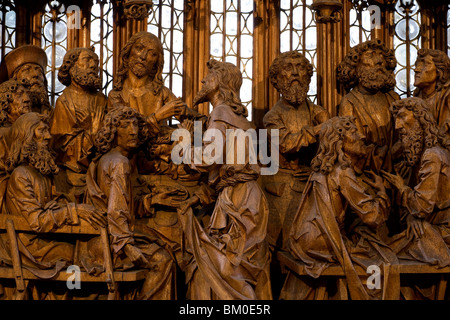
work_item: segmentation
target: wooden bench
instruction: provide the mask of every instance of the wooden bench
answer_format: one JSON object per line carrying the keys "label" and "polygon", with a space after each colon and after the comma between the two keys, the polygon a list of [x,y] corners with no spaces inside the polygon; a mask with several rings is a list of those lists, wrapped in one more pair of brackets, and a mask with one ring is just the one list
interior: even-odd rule
{"label": "wooden bench", "polygon": [[[401,276],[403,274],[441,274],[441,275],[437,288],[436,300],[444,300],[447,286],[448,274],[450,274],[450,266],[441,268],[423,263],[412,261],[401,260],[398,265],[389,266],[392,268],[396,268],[396,273]],[[309,276],[305,269],[305,265],[300,261],[295,259],[289,252],[279,251],[277,254],[277,258],[280,263],[283,272],[285,273],[289,270],[300,276]],[[346,286],[343,280],[345,277],[344,269],[339,265],[332,265],[325,269],[321,274],[321,276],[333,276],[340,277],[338,284],[341,299],[348,299],[347,290],[341,286]],[[365,269],[358,265],[354,265],[355,270],[359,276],[370,276]],[[319,299],[324,297],[324,292],[325,288],[320,288],[319,293],[315,295]],[[389,270],[389,268],[380,268],[380,270],[386,277]],[[400,287],[400,279],[394,279]]]}
{"label": "wooden bench", "polygon": [[[80,271],[80,282],[103,282],[107,284],[108,292],[108,300],[113,300],[117,297],[118,291],[118,287],[117,282],[133,282],[145,279],[145,270],[134,270],[119,272],[113,270],[112,260],[108,234],[106,228],[101,228],[97,230],[87,223],[83,221],[78,225],[71,225],[63,226],[51,232],[57,234],[85,235],[100,236],[102,245],[104,263],[105,271],[99,275],[91,275],[84,271]],[[41,279],[22,266],[17,237],[17,232],[33,233],[36,234],[30,227],[25,218],[18,216],[4,214],[0,214],[0,232],[6,232],[10,242],[12,267],[0,267],[0,278],[14,279],[18,293],[15,299],[23,299],[26,287],[26,283],[30,280],[37,280]],[[59,272],[49,280],[55,281],[67,281],[72,275],[72,273],[64,272]]]}

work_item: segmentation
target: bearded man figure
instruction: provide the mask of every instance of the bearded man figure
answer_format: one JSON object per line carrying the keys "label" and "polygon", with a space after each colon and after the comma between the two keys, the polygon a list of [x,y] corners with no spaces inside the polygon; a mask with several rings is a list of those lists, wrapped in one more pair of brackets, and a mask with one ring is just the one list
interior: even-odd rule
{"label": "bearded man figure", "polygon": [[[288,249],[291,255],[305,265],[305,272],[314,279],[318,278],[327,267],[338,263],[344,270],[351,299],[355,300],[377,298],[380,294],[379,290],[366,290],[355,269],[356,264],[366,270],[371,265],[393,265],[398,263],[396,256],[383,239],[383,226],[388,218],[390,202],[383,183],[383,179],[372,171],[362,172],[363,167],[360,160],[366,158],[368,149],[351,117],[334,117],[323,124],[319,136],[320,146],[316,156],[311,163],[313,171],[308,181],[289,236]],[[304,281],[293,272],[289,272],[282,290],[280,299],[310,299],[309,295],[315,286],[313,279]],[[385,297],[396,298],[399,287],[387,287],[383,288]]]}
{"label": "bearded man figure", "polygon": [[[88,223],[97,228],[107,226],[106,217],[91,205],[70,203],[61,195],[54,194],[52,186],[52,177],[58,170],[53,154],[49,148],[50,134],[46,116],[31,112],[23,115],[17,119],[11,127],[10,133],[12,142],[7,163],[8,171],[12,172],[8,183],[5,202],[7,213],[25,218],[31,229],[37,233],[19,233],[18,238],[22,264],[40,278],[51,278],[61,269],[73,263],[74,243],[58,238],[50,239],[40,233],[48,233],[65,225],[77,225],[81,223]],[[8,241],[3,236],[0,248],[0,264],[10,262]]]}
{"label": "bearded man figure", "polygon": [[[191,159],[188,163],[196,171],[208,173],[208,182],[218,194],[210,220],[204,227],[189,207],[201,203],[202,207],[208,203],[197,194],[183,204],[178,211],[184,229],[186,250],[192,257],[186,269],[186,281],[189,285],[188,290],[188,299],[197,300],[225,300],[236,299],[241,300],[272,299],[270,275],[270,253],[267,240],[268,204],[263,192],[256,181],[260,173],[260,166],[256,163],[251,163],[249,152],[245,152],[242,162],[238,160],[237,141],[245,142],[245,150],[250,150],[249,145],[254,142],[238,134],[254,127],[246,118],[247,110],[239,98],[239,93],[242,82],[242,75],[238,67],[230,63],[211,60],[207,62],[208,73],[202,81],[203,86],[194,99],[194,103],[211,102],[213,109],[208,118],[207,129],[214,132],[215,151],[200,161],[191,161],[197,157],[195,151],[182,155]],[[202,151],[211,149],[212,145],[204,142]]]}
{"label": "bearded man figure", "polygon": [[4,197],[9,176],[6,164],[8,154],[11,141],[9,136],[9,132],[12,124],[22,115],[31,111],[31,101],[29,91],[16,80],[11,79],[0,84],[0,213],[4,211]]}
{"label": "bearded man figure", "polygon": [[338,108],[338,116],[353,116],[359,131],[365,138],[367,144],[373,144],[374,148],[367,161],[366,165],[377,172],[381,169],[390,171],[392,167],[393,139],[393,121],[389,109],[392,102],[399,99],[398,94],[393,91],[395,85],[394,70],[396,66],[396,61],[394,51],[388,48],[379,40],[370,40],[353,47],[338,66],[338,80],[348,89],[352,89],[342,99]]}
{"label": "bearded man figure", "polygon": [[273,245],[285,246],[293,218],[297,210],[304,187],[311,172],[310,163],[317,150],[317,134],[320,129],[320,124],[329,119],[329,113],[322,107],[314,104],[306,97],[313,72],[313,66],[299,51],[290,51],[281,54],[274,60],[269,70],[270,81],[281,95],[280,99],[266,114],[262,120],[270,136],[271,130],[277,130],[279,134],[279,172],[275,175],[263,176],[262,180],[270,206],[270,213],[269,234]]}
{"label": "bearded man figure", "polygon": [[405,230],[394,237],[391,245],[398,253],[400,258],[419,261],[440,267],[450,266],[450,194],[450,142],[447,136],[439,132],[435,120],[429,112],[429,107],[425,101],[419,98],[413,97],[395,102],[392,106],[392,111],[395,117],[395,127],[398,131],[405,151],[405,156],[408,164],[412,170],[412,177],[407,185],[400,176],[384,172],[383,175],[399,192],[400,205],[403,213],[401,217]]}
{"label": "bearded man figure", "polygon": [[63,63],[58,72],[58,80],[67,87],[56,101],[55,108],[50,121],[50,129],[53,139],[53,148],[57,154],[56,160],[58,165],[65,169],[57,176],[57,190],[69,195],[73,201],[81,202],[85,187],[85,174],[95,151],[94,138],[101,125],[106,109],[107,99],[105,95],[99,91],[102,83],[99,73],[99,62],[98,57],[91,48],[75,48],[70,50],[65,54]]}
{"label": "bearded man figure", "polygon": [[31,111],[49,115],[53,110],[50,103],[48,95],[47,80],[45,76],[45,72],[47,65],[47,57],[45,51],[37,45],[24,45],[13,50],[6,55],[2,61],[0,67],[0,83],[12,78],[17,81],[29,90],[29,94],[32,101]]}

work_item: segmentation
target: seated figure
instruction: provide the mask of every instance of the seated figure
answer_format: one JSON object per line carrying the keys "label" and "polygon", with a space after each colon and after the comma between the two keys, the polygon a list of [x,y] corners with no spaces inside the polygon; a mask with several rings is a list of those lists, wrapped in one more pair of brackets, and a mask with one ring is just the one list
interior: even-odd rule
{"label": "seated figure", "polygon": [[[87,184],[86,201],[107,212],[108,225],[114,268],[122,270],[138,267],[147,269],[146,278],[138,293],[138,299],[169,300],[175,298],[175,264],[172,256],[156,233],[152,233],[148,227],[143,233],[136,222],[138,215],[144,215],[143,210],[150,211],[150,207],[157,203],[170,203],[170,191],[156,195],[149,194],[144,197],[138,197],[133,191],[133,180],[137,177],[136,162],[136,157],[139,146],[147,141],[148,137],[156,134],[159,130],[158,126],[151,127],[135,109],[124,107],[111,111],[105,118],[103,125],[97,134],[95,141],[98,149],[103,155],[98,159],[92,162],[87,172]],[[91,242],[88,247],[90,258],[95,259],[102,253],[96,251],[99,246]]]}
{"label": "seated figure", "polygon": [[[313,171],[306,186],[300,205],[294,220],[288,242],[288,248],[293,257],[301,261],[305,266],[306,273],[313,278],[318,278],[324,269],[333,264],[340,264],[344,270],[351,299],[370,299],[372,292],[366,291],[355,269],[355,264],[366,268],[371,265],[392,264],[397,263],[397,257],[384,242],[383,227],[388,217],[390,201],[386,193],[382,178],[371,171],[362,172],[367,151],[370,147],[365,145],[352,117],[335,117],[323,123],[319,136],[320,143],[318,153],[311,163]],[[281,295],[282,299],[304,299],[305,291],[300,290],[300,279],[290,271],[287,277]]]}
{"label": "seated figure", "polygon": [[426,102],[419,98],[414,97],[401,100],[394,103],[392,107],[395,118],[395,127],[400,136],[407,162],[412,170],[412,176],[407,183],[398,175],[383,172],[383,176],[398,190],[399,205],[402,209],[401,219],[405,230],[392,238],[391,246],[398,254],[400,258],[418,261],[442,267],[450,265],[450,169],[450,155],[449,151],[450,143],[446,135],[440,132]]}
{"label": "seated figure", "polygon": [[[7,161],[7,168],[11,173],[7,188],[5,200],[7,213],[25,218],[36,234],[20,233],[18,237],[22,261],[22,265],[27,267],[37,276],[43,278],[53,277],[59,270],[73,263],[74,243],[67,241],[50,239],[40,233],[53,231],[64,225],[76,225],[87,222],[97,228],[106,226],[106,219],[103,214],[91,205],[68,202],[63,196],[53,193],[52,176],[59,171],[49,147],[50,135],[46,116],[31,112],[19,117],[11,126],[10,133],[12,142]],[[0,264],[4,263],[9,264],[10,259],[6,234],[2,234],[0,249]]]}

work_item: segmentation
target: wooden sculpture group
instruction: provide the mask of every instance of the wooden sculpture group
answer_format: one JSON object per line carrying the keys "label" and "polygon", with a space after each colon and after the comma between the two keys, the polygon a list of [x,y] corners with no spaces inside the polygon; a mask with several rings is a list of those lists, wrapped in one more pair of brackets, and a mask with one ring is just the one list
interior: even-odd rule
{"label": "wooden sculpture group", "polygon": [[[66,87],[52,108],[49,103],[45,74],[46,56],[42,49],[33,45],[19,47],[4,57],[0,70],[0,299],[13,299],[199,299],[390,299],[449,298],[445,285],[450,268],[450,61],[444,52],[428,49],[419,50],[415,70],[414,97],[401,99],[394,89],[395,53],[378,40],[364,42],[351,49],[339,66],[336,75],[347,91],[337,108],[337,116],[332,118],[326,109],[311,102],[307,96],[313,70],[308,60],[298,51],[281,53],[270,66],[269,77],[281,98],[264,116],[263,123],[269,134],[277,133],[279,155],[278,172],[273,175],[261,175],[262,164],[253,162],[248,153],[235,161],[172,162],[172,150],[181,141],[172,141],[174,130],[181,129],[193,133],[195,129],[212,130],[225,141],[240,138],[228,132],[254,130],[239,96],[242,79],[240,69],[231,63],[209,60],[202,87],[190,108],[163,85],[163,50],[159,39],[151,33],[141,32],[132,36],[120,53],[120,63],[114,88],[107,97],[102,93],[98,57],[91,48],[76,48],[67,51],[58,73],[58,80]],[[92,285],[78,291],[65,284],[67,268],[74,265]],[[285,275],[280,293],[273,290],[273,264],[281,264]],[[381,270],[382,286],[369,286],[370,268]],[[198,114],[196,106],[206,101],[213,106],[209,116]],[[202,142],[200,152],[215,146],[216,138]],[[195,147],[180,155],[184,159],[195,159]],[[230,155],[224,143],[213,156]],[[185,286],[176,279],[182,276]],[[245,139],[246,148],[252,143]]]}

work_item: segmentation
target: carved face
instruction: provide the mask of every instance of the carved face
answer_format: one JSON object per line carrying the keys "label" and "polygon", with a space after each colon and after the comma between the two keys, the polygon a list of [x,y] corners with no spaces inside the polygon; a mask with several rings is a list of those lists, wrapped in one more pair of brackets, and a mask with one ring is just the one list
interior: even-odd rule
{"label": "carved face", "polygon": [[375,92],[383,88],[387,82],[389,74],[385,58],[380,50],[368,50],[361,54],[359,62],[356,69],[356,72],[359,84],[365,89],[369,91]]}
{"label": "carved face", "polygon": [[48,148],[49,142],[51,138],[51,136],[49,130],[49,126],[45,123],[41,121],[34,131],[35,142],[37,143],[38,147],[38,149],[44,149]]}
{"label": "carved face", "polygon": [[436,84],[437,78],[437,69],[435,64],[431,55],[427,55],[422,59],[418,59],[416,63],[415,70],[415,80],[414,85],[419,88],[427,87],[432,84]]}
{"label": "carved face", "polygon": [[277,78],[278,82],[277,87],[283,98],[289,102],[294,105],[298,105],[304,102],[306,98],[309,87],[310,79],[306,65],[304,60],[299,58],[287,58],[284,62],[282,67]]}
{"label": "carved face", "polygon": [[132,47],[128,59],[128,65],[132,73],[139,78],[143,77],[150,74],[155,66],[158,60],[158,47],[153,40],[143,37],[136,41],[136,43]]}
{"label": "carved face", "polygon": [[193,103],[195,105],[199,103],[208,102],[211,98],[211,94],[217,90],[218,90],[219,83],[215,75],[210,72],[209,72],[205,78],[201,81],[202,83],[202,87],[200,91],[198,92],[194,98]]}
{"label": "carved face", "polygon": [[82,86],[93,88],[99,88],[101,84],[101,80],[99,76],[98,59],[95,54],[91,53],[87,50],[81,51],[76,63],[74,65],[70,70],[71,77],[74,82]]}
{"label": "carved face", "polygon": [[9,111],[8,115],[10,123],[14,123],[16,119],[22,115],[31,111],[31,101],[28,90],[22,86],[17,87],[17,91],[12,94],[12,100],[9,104]]}
{"label": "carved face", "polygon": [[364,142],[364,136],[357,130],[356,126],[352,125],[352,127],[348,130],[346,132],[343,138],[343,143],[342,147],[344,152],[349,155],[353,155],[358,157],[362,156],[366,154],[366,146]]}
{"label": "carved face", "polygon": [[[38,87],[45,87],[44,77],[45,77],[44,73],[41,67],[37,64],[31,63],[27,63],[18,68],[15,72],[14,77],[18,82],[24,83],[32,90]],[[22,80],[25,79],[25,82]]]}
{"label": "carved face", "polygon": [[117,127],[116,138],[117,146],[121,149],[128,152],[133,150],[138,147],[138,136],[139,130],[138,119],[134,118],[129,119],[124,119],[120,120],[119,126]]}

